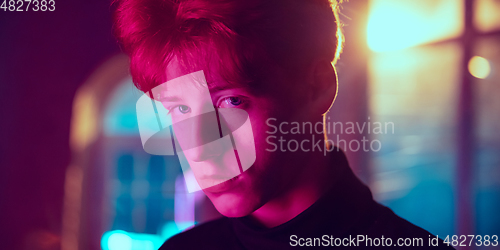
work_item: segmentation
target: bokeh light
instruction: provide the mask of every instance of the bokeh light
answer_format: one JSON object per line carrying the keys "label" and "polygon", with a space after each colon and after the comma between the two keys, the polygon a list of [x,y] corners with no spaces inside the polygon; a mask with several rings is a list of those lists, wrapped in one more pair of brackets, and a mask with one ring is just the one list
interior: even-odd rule
{"label": "bokeh light", "polygon": [[470,74],[477,78],[481,79],[485,79],[489,75],[491,70],[490,65],[487,59],[478,56],[474,56],[469,60],[468,67]]}
{"label": "bokeh light", "polygon": [[[149,234],[133,233],[120,230],[107,231],[109,232],[104,233],[101,239],[101,248],[104,250],[154,250],[159,248],[166,239],[164,236]],[[178,229],[175,234],[180,232]]]}
{"label": "bokeh light", "polygon": [[126,232],[122,231],[112,231],[114,232],[110,232],[107,236],[109,237],[103,237],[103,239],[107,239],[102,241],[102,245],[103,249],[116,250],[120,249],[121,250],[131,250],[132,248],[132,240],[131,238]]}
{"label": "bokeh light", "polygon": [[431,0],[411,1],[389,0],[371,0],[367,31],[368,46],[372,51],[379,52],[399,50],[425,43],[459,36],[463,28],[462,21],[462,1],[450,0]]}

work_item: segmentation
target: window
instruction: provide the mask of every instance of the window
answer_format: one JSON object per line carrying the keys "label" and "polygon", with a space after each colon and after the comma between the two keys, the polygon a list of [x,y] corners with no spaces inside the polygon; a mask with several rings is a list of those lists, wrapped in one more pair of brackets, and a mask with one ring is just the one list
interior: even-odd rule
{"label": "window", "polygon": [[[413,223],[439,235],[464,234],[500,234],[500,217],[494,209],[500,207],[499,153],[500,145],[498,111],[500,107],[497,96],[500,90],[498,71],[500,60],[500,14],[500,1],[490,0],[467,0],[411,1],[371,0],[367,33],[368,45],[372,51],[369,61],[370,112],[371,118],[380,122],[395,122],[395,133],[373,135],[385,144],[383,149],[372,156],[372,189],[376,198]],[[474,57],[471,65],[468,70],[469,61]]]}

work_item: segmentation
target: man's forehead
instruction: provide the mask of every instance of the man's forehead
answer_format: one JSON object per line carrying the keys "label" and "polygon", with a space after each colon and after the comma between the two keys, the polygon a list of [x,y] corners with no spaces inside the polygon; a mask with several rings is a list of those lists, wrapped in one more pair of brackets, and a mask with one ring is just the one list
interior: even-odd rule
{"label": "man's forehead", "polygon": [[229,89],[242,89],[249,93],[256,95],[261,95],[265,93],[269,85],[281,85],[278,83],[286,79],[282,74],[276,73],[284,70],[273,62],[261,62],[258,67],[250,67],[254,69],[248,71],[244,69],[249,65],[243,66],[231,60],[222,62],[222,58],[207,60],[192,53],[189,57],[184,57],[181,55],[172,57],[169,61],[165,70],[166,75],[165,82],[199,71],[203,71],[207,86],[211,93]]}
{"label": "man's forehead", "polygon": [[233,89],[247,89],[247,86],[230,83],[221,79],[217,81],[207,81],[205,71],[201,70],[183,75],[179,74],[179,76],[164,83],[156,87],[152,91],[156,100],[167,101],[178,101],[186,96],[193,95],[196,93],[203,93],[209,97],[213,94],[216,94],[221,91]]}
{"label": "man's forehead", "polygon": [[215,63],[208,63],[208,62],[203,65],[201,63],[191,62],[187,62],[181,63],[175,55],[170,61],[167,66],[166,71],[166,83],[174,79],[192,74],[196,72],[202,71],[205,79],[209,89],[217,90],[230,88],[243,87],[239,84],[232,81],[228,81],[221,75],[226,75]]}

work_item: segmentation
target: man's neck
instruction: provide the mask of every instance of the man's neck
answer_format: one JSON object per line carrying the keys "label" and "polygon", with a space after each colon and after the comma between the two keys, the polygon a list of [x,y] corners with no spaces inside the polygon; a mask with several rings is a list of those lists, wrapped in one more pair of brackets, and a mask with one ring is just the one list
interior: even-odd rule
{"label": "man's neck", "polygon": [[301,176],[299,181],[293,183],[293,184],[286,192],[282,193],[277,197],[269,201],[260,208],[251,214],[251,216],[256,222],[264,227],[269,228],[275,227],[285,223],[294,218],[312,205],[331,187],[333,171],[329,161],[330,157],[325,157],[323,155],[314,157],[315,161],[313,161],[306,167],[304,172]]}

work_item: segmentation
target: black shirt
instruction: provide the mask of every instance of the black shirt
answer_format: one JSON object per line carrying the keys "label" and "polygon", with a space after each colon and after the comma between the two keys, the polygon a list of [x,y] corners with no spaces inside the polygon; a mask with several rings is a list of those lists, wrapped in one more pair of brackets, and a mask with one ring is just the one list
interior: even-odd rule
{"label": "black shirt", "polygon": [[[390,209],[374,201],[369,188],[360,181],[352,172],[342,151],[334,150],[331,154],[333,167],[339,168],[337,173],[341,176],[333,185],[331,189],[310,207],[288,222],[273,228],[263,228],[253,224],[249,217],[235,218],[229,218],[225,217],[199,225],[189,230],[174,236],[165,242],[159,250],[202,249],[268,250],[283,249],[293,249],[302,246],[314,246],[322,248],[345,247],[360,249],[377,246],[381,247],[389,245],[393,248],[400,244],[414,246],[418,244],[421,248],[430,248],[434,249],[445,248],[452,249],[427,231],[409,222],[398,216]],[[429,242],[438,243],[438,246],[430,246]]]}

